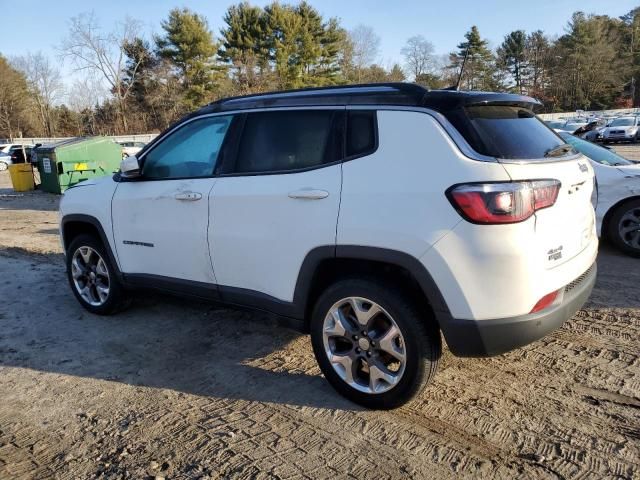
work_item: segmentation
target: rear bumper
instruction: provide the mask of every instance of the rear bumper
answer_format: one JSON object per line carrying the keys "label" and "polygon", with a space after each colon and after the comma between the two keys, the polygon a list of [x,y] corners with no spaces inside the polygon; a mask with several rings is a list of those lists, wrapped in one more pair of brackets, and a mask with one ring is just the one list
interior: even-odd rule
{"label": "rear bumper", "polygon": [[582,307],[589,297],[596,281],[597,267],[595,262],[585,273],[565,287],[564,297],[561,303],[537,313],[508,318],[481,320],[450,319],[446,326],[442,325],[445,338],[449,348],[454,355],[462,357],[484,357],[498,355],[538,340],[560,327]]}

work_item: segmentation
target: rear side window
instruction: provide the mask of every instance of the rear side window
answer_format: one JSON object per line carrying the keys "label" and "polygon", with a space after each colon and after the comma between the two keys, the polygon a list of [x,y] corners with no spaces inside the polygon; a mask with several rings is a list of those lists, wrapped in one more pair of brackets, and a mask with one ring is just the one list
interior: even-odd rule
{"label": "rear side window", "polygon": [[365,155],[374,152],[376,145],[376,122],[375,111],[364,111],[356,110],[354,111],[349,111],[347,115],[346,156],[348,157]]}
{"label": "rear side window", "polygon": [[336,137],[338,128],[334,128],[340,116],[339,112],[331,110],[292,110],[288,111],[264,112],[251,113],[247,115],[238,151],[235,172],[244,173],[276,172],[309,168],[335,161],[340,159],[339,143]]}
{"label": "rear side window", "polygon": [[516,106],[488,105],[475,105],[455,109],[444,113],[449,120],[463,136],[474,150],[480,154],[503,159],[545,159],[545,154],[552,149],[564,143],[560,138],[541,121],[528,108]]}

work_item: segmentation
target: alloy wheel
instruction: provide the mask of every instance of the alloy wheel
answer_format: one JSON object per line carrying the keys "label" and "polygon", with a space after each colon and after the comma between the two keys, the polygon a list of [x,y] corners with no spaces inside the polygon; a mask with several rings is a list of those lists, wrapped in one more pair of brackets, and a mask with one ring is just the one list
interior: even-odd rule
{"label": "alloy wheel", "polygon": [[618,225],[618,229],[620,237],[624,242],[626,244],[632,248],[640,250],[640,208],[633,208],[628,211],[621,217]]}
{"label": "alloy wheel", "polygon": [[401,380],[406,364],[406,351],[404,338],[398,325],[389,313],[375,302],[361,297],[349,297],[336,302],[330,309],[325,318],[323,325],[323,342],[326,355],[334,371],[351,387],[362,392],[372,394],[383,393],[393,388]]}
{"label": "alloy wheel", "polygon": [[110,282],[109,273],[105,261],[95,249],[87,246],[81,246],[74,252],[71,263],[71,272],[74,285],[79,295],[89,304],[93,306],[101,306],[107,301],[109,294]]}
{"label": "alloy wheel", "polygon": [[8,169],[8,165],[4,162],[0,162],[0,171],[4,171]]}

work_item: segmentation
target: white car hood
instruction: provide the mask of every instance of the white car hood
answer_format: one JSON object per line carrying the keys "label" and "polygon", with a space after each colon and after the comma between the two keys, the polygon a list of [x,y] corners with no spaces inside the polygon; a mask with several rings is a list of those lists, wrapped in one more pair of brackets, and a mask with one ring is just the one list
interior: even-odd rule
{"label": "white car hood", "polygon": [[614,167],[616,168],[627,176],[632,177],[639,177],[640,179],[640,164],[637,164],[633,165],[628,165],[618,166]]}

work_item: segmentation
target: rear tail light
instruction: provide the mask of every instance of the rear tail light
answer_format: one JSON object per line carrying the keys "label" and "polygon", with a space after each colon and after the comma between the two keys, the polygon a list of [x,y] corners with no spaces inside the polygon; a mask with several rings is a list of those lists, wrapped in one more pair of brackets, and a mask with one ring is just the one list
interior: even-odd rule
{"label": "rear tail light", "polygon": [[473,223],[484,224],[504,224],[521,222],[532,216],[535,211],[552,206],[556,201],[561,183],[557,180],[537,180],[533,181],[499,183],[479,183],[458,185],[451,188],[446,192],[451,203],[465,219]]}
{"label": "rear tail light", "polygon": [[534,313],[543,310],[548,307],[552,305],[558,296],[560,290],[557,290],[546,295],[541,298],[536,304],[533,308],[530,313]]}

